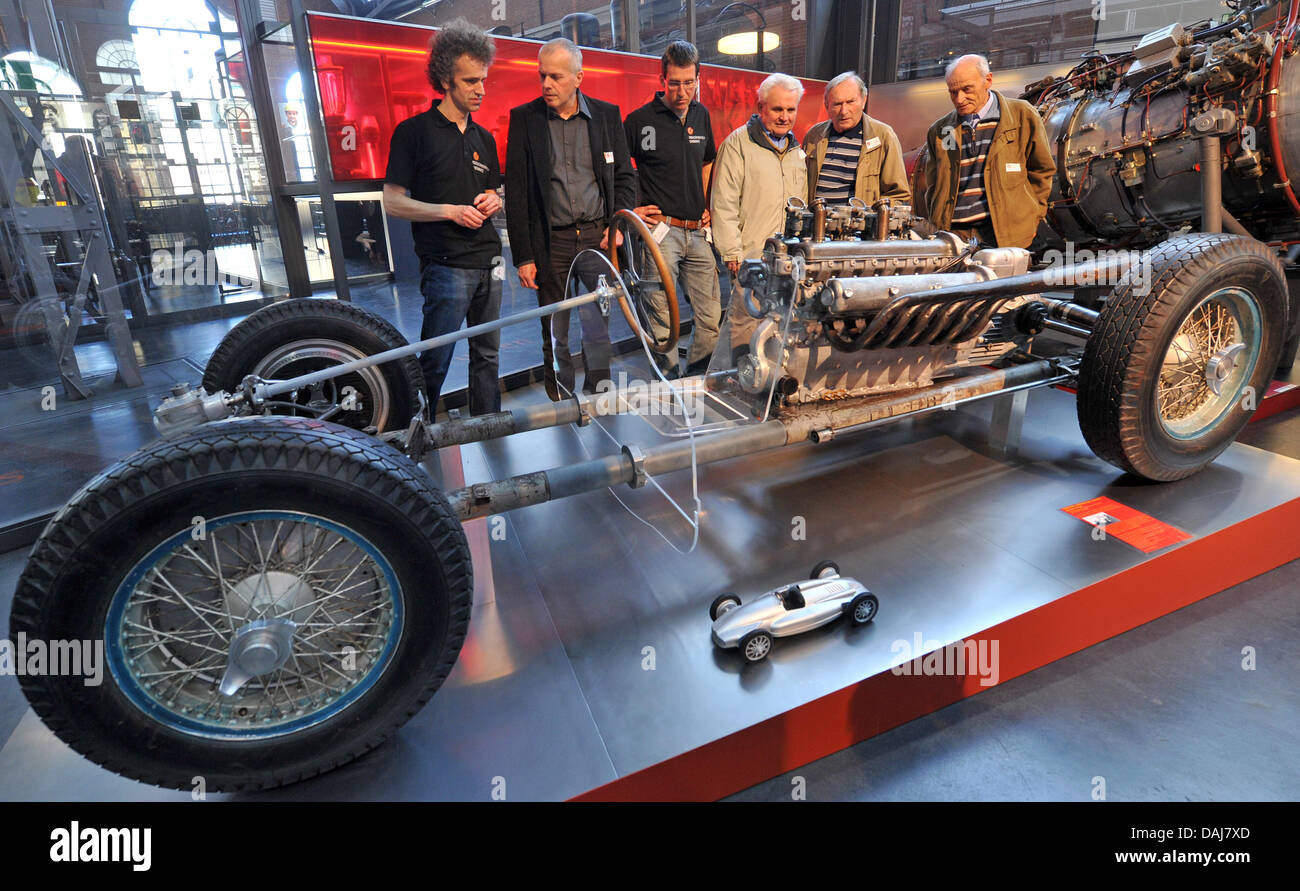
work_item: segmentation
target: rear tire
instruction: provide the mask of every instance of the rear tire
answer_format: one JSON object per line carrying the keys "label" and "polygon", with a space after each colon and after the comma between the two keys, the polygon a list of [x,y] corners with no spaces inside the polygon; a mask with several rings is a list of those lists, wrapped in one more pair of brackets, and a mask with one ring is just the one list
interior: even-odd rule
{"label": "rear tire", "polygon": [[[444,497],[412,461],[367,435],[324,422],[291,418],[245,418],[209,424],[145,448],[95,477],[54,517],[35,546],[16,589],[9,627],[31,639],[103,642],[102,683],[88,687],[81,676],[23,675],[21,687],[36,713],[67,745],[112,771],[156,785],[188,789],[199,776],[211,791],[253,790],[295,782],[343,765],[380,744],[425,704],[450,672],[467,631],[472,587],[469,553],[462,530]],[[221,691],[241,640],[269,625],[281,634],[279,664],[261,667],[232,692]],[[240,651],[248,665],[267,658],[268,646]]]}
{"label": "rear tire", "polygon": [[838,566],[833,560],[824,560],[817,563],[813,568],[809,577],[813,581],[824,577],[828,577],[832,573],[838,576],[840,571]]}
{"label": "rear tire", "polygon": [[[329,299],[304,298],[275,303],[257,310],[228,332],[210,358],[201,384],[210,394],[219,390],[234,392],[246,376],[252,373],[266,379],[283,380],[408,345],[401,333],[385,319],[345,302]],[[375,428],[376,433],[405,427],[418,410],[424,380],[417,358],[409,356],[276,397],[278,402],[295,404],[270,406],[271,413],[320,418],[320,412],[345,400],[349,386],[354,392],[360,408],[340,411],[327,419],[354,429]]]}
{"label": "rear tire", "polygon": [[709,609],[709,614],[711,621],[715,621],[725,612],[741,605],[741,601],[739,597],[733,593],[725,593],[715,598]]}
{"label": "rear tire", "polygon": [[1173,481],[1197,473],[1228,447],[1254,412],[1276,366],[1287,328],[1288,294],[1282,266],[1269,248],[1253,239],[1230,234],[1200,234],[1172,238],[1150,251],[1146,293],[1138,293],[1140,281],[1122,283],[1113,290],[1087,343],[1079,375],[1078,408],[1080,427],[1089,446],[1099,457],[1128,472],[1156,481]]}

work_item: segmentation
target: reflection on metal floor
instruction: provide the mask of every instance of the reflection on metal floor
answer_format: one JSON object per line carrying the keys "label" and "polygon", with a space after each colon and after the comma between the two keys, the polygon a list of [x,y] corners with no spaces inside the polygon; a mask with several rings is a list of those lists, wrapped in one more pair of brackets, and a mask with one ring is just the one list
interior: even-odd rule
{"label": "reflection on metal floor", "polygon": [[143,386],[129,389],[117,385],[111,376],[87,379],[95,394],[87,400],[70,400],[58,386],[33,386],[0,392],[0,465],[5,471],[0,477],[0,552],[33,541],[47,515],[55,511],[94,474],[141,445],[142,431],[153,437],[152,411],[178,381],[197,385],[203,369],[187,359],[174,359],[142,367]]}
{"label": "reflection on metal floor", "polygon": [[[1131,577],[1147,587],[1115,613],[1113,634],[1144,621],[1143,606],[1197,598],[1294,558],[1297,545],[1254,538],[1224,571],[1242,575],[1204,580],[1207,546],[1221,539],[1241,546],[1243,533],[1300,500],[1300,462],[1236,444],[1204,473],[1179,483],[1147,486],[1128,479],[1089,453],[1077,428],[1073,396],[1052,390],[1031,392],[1019,455],[1000,459],[988,445],[989,407],[977,404],[818,446],[794,447],[701,469],[703,523],[698,550],[684,557],[604,491],[535,507],[468,526],[476,552],[476,602],[468,644],[444,690],[391,741],[364,759],[320,779],[248,799],[489,799],[498,788],[511,800],[571,798],[602,786],[599,796],[720,797],[824,753],[828,739],[839,747],[892,726],[916,702],[928,711],[981,689],[977,677],[918,679],[914,702],[863,715],[902,658],[897,641],[958,641],[1004,623],[1000,681],[1043,664],[1081,646],[1076,627],[1099,621],[1079,595]],[[882,599],[879,617],[863,629],[839,623],[777,643],[768,662],[743,667],[737,654],[712,647],[706,607],[719,591],[735,590],[744,600],[781,582],[805,577],[813,564],[827,557],[873,589]],[[0,797],[12,799],[188,799],[110,775],[66,748],[28,711],[0,753]],[[540,431],[461,450],[464,478],[471,482],[555,466],[607,449],[600,430]],[[1192,540],[1148,556],[1113,538],[1094,540],[1090,527],[1060,509],[1103,495],[1192,533]],[[689,540],[663,496],[646,489],[616,494],[679,544]],[[684,504],[690,480],[679,473],[661,482]],[[455,463],[443,469],[454,485]]]}

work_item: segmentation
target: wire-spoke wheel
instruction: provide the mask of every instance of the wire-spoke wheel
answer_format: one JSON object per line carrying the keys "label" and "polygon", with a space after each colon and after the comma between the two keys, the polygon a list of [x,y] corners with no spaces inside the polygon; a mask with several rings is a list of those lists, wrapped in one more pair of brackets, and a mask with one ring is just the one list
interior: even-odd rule
{"label": "wire-spoke wheel", "polygon": [[275,736],[328,720],[369,688],[389,664],[402,630],[403,611],[394,569],[373,544],[349,528],[321,517],[274,511],[227,515],[207,521],[200,541],[188,527],[158,546],[128,573],[108,609],[106,647],[109,666],[127,698],[161,722],[181,731],[253,738]]}
{"label": "wire-spoke wheel", "polygon": [[1080,426],[1089,445],[1098,456],[1127,471],[1154,480],[1175,480],[1190,476],[1208,464],[1230,445],[1257,407],[1280,355],[1288,325],[1288,294],[1285,275],[1274,251],[1254,239],[1230,234],[1197,234],[1172,238],[1146,253],[1145,260],[1108,296],[1085,350],[1079,376],[1078,403]]}
{"label": "wire-spoke wheel", "polygon": [[1158,414],[1167,432],[1180,440],[1193,438],[1213,426],[1235,401],[1258,360],[1262,338],[1260,314],[1253,296],[1239,288],[1225,288],[1205,298],[1188,314],[1171,341],[1162,366],[1156,393]]}
{"label": "wire-spoke wheel", "polygon": [[342,765],[380,744],[432,697],[453,666],[467,629],[472,586],[466,539],[445,498],[416,464],[378,440],[327,422],[287,417],[238,419],[209,424],[142,449],[91,481],[56,515],[38,541],[16,589],[10,627],[30,639],[103,642],[105,669],[100,683],[85,684],[82,677],[24,675],[21,686],[37,714],[68,745],[111,770],[158,785],[187,788],[200,776],[209,790],[257,789],[298,781]]}

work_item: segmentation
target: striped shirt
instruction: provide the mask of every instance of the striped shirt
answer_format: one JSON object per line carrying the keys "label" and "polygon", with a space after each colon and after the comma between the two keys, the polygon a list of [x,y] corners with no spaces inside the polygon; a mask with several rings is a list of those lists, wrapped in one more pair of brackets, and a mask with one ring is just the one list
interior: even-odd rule
{"label": "striped shirt", "polygon": [[989,99],[981,112],[963,117],[962,126],[959,188],[951,225],[966,228],[988,219],[989,211],[985,189],[984,176],[987,155],[1000,119],[1000,111],[996,95],[990,93]]}
{"label": "striped shirt", "polygon": [[863,122],[860,118],[857,125],[842,133],[837,133],[832,125],[828,130],[828,141],[824,159],[818,173],[815,198],[823,199],[828,205],[847,204],[855,190],[856,174],[864,137]]}

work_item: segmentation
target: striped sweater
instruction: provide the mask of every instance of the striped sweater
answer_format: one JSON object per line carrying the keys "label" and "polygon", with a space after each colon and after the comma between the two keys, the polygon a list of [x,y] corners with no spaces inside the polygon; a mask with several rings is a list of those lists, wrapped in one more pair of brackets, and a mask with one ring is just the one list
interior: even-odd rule
{"label": "striped sweater", "polygon": [[864,135],[862,120],[857,125],[842,133],[836,133],[832,127],[828,132],[828,142],[824,160],[818,174],[815,197],[823,199],[829,206],[847,204],[854,191],[858,164],[862,149]]}
{"label": "striped sweater", "polygon": [[984,183],[984,173],[988,151],[1000,120],[1000,110],[995,96],[990,96],[992,109],[968,117],[962,121],[959,189],[952,219],[952,226],[969,227],[988,219],[989,212]]}

